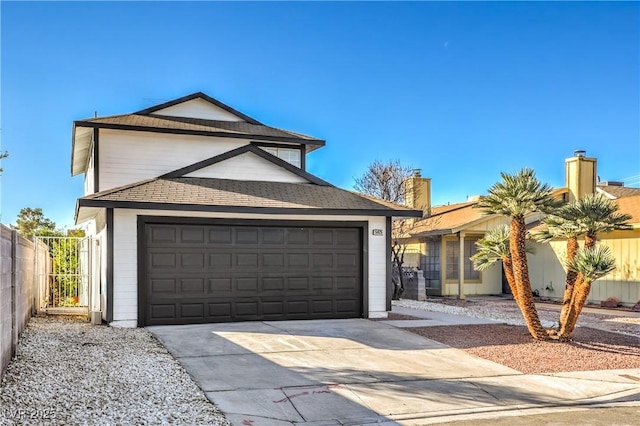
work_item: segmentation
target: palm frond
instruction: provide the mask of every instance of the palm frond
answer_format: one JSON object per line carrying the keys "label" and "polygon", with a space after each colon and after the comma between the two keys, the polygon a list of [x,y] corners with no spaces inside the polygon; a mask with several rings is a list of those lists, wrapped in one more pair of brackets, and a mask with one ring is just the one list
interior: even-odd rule
{"label": "palm frond", "polygon": [[592,248],[578,250],[575,258],[567,262],[567,267],[571,270],[582,275],[585,281],[590,283],[615,270],[615,258],[610,247],[602,245],[598,245]]}
{"label": "palm frond", "polygon": [[624,230],[631,229],[631,225],[627,222],[633,218],[627,214],[620,213],[619,208],[616,202],[599,193],[594,194],[590,194],[575,202],[567,205],[566,214],[570,217],[574,218],[577,226],[583,229],[588,233],[605,233],[617,230]]}
{"label": "palm frond", "polygon": [[501,173],[502,181],[495,184],[488,190],[488,195],[477,204],[477,208],[482,209],[485,214],[499,214],[511,217],[523,217],[530,213],[537,212],[550,213],[561,205],[561,202],[553,198],[552,189],[548,184],[543,184],[536,178],[535,173],[532,169],[524,168],[515,174]]}
{"label": "palm frond", "polygon": [[[510,231],[509,226],[505,225],[501,225],[491,230],[487,231],[484,237],[476,242],[476,253],[470,257],[473,263],[474,269],[482,272],[498,261],[510,257],[509,239]],[[528,239],[524,246],[527,253],[534,253],[535,251],[532,243]]]}

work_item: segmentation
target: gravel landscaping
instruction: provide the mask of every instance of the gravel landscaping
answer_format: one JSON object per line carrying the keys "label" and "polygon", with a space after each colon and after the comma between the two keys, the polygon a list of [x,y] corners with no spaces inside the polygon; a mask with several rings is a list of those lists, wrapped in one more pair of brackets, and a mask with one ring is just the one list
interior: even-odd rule
{"label": "gravel landscaping", "polygon": [[[459,300],[447,298],[439,298],[426,301],[417,301],[405,299],[393,301],[393,305],[421,310],[463,315],[479,318],[497,320],[512,325],[525,325],[521,312],[512,300],[493,299],[489,300]],[[601,313],[582,312],[577,323],[577,327],[587,327],[607,331],[626,334],[640,338],[640,314],[624,311],[609,311],[602,308]],[[544,327],[552,327],[557,326],[559,315],[559,306],[538,305],[538,313]]]}
{"label": "gravel landscaping", "polygon": [[[476,356],[496,362],[524,373],[529,374],[640,368],[640,316],[620,316],[603,313],[582,313],[571,342],[548,341],[541,342],[532,340],[526,328],[520,312],[512,301],[452,301],[448,299],[442,299],[442,304],[438,301],[420,302],[409,300],[394,301],[394,305],[430,311],[460,314],[481,318],[500,320],[507,324],[450,326],[406,328],[407,330],[453,347],[461,349]],[[540,316],[546,326],[552,326],[557,319],[560,311],[550,308],[539,308]]]}
{"label": "gravel landscaping", "polygon": [[0,385],[0,425],[44,424],[53,425],[147,425],[154,424],[229,425],[223,414],[213,405],[178,363],[146,329],[126,329],[103,326],[93,326],[77,318],[59,317],[33,317],[20,339],[17,356],[10,364]]}

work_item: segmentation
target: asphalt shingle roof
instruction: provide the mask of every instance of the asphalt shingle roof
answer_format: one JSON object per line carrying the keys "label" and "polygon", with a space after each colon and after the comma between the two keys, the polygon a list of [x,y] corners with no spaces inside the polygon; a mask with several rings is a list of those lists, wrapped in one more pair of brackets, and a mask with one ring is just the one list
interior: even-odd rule
{"label": "asphalt shingle roof", "polygon": [[276,138],[285,138],[301,140],[323,144],[322,140],[308,136],[268,126],[252,124],[244,121],[226,121],[156,115],[127,114],[76,121],[77,126],[91,124],[99,126],[116,126],[138,128],[160,129],[218,133],[241,136],[264,136]]}
{"label": "asphalt shingle roof", "polygon": [[402,206],[367,197],[335,187],[312,184],[218,179],[206,178],[180,177],[181,178],[156,178],[86,196],[79,199],[79,207],[102,206],[111,203],[116,203],[123,207],[120,203],[147,203],[151,208],[155,204],[162,204],[166,208],[175,205],[201,206],[214,211],[218,208],[261,208],[345,211],[367,211],[387,216],[418,216],[419,212]]}
{"label": "asphalt shingle roof", "polygon": [[610,185],[602,186],[598,185],[597,188],[616,198],[622,198],[624,197],[640,195],[640,188],[625,187],[621,186]]}
{"label": "asphalt shingle roof", "polygon": [[466,202],[440,206],[432,207],[430,216],[415,222],[409,233],[412,236],[416,237],[433,234],[449,233],[452,230],[476,221],[484,217],[489,218],[489,216],[485,215],[481,209],[473,208],[478,202]]}

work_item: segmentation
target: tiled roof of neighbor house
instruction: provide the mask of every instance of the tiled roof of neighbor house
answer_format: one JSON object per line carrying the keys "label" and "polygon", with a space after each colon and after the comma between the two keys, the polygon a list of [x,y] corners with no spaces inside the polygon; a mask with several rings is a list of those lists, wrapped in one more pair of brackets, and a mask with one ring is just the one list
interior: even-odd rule
{"label": "tiled roof of neighbor house", "polygon": [[611,196],[617,198],[621,198],[631,196],[640,195],[640,188],[625,187],[621,186],[609,185],[604,185],[602,186],[598,185],[597,189],[602,191]]}
{"label": "tiled roof of neighbor house", "polygon": [[621,213],[628,214],[632,216],[630,223],[635,224],[640,224],[640,195],[636,195],[634,196],[629,196],[620,198],[615,201],[619,204],[618,205]]}
{"label": "tiled roof of neighbor house", "polygon": [[322,140],[312,137],[268,126],[252,124],[244,121],[227,121],[180,117],[173,117],[158,115],[151,115],[128,114],[96,118],[76,121],[74,125],[82,127],[94,127],[128,129],[153,129],[196,132],[209,133],[219,133],[223,136],[249,137],[268,137],[278,139],[313,142],[324,144]]}
{"label": "tiled roof of neighbor house", "polygon": [[229,180],[225,179],[181,177],[177,178],[156,178],[104,191],[80,198],[77,207],[101,207],[140,208],[211,211],[219,211],[283,213],[296,213],[317,214],[333,213],[412,217],[419,217],[420,212],[401,206],[368,197],[364,197],[355,193],[331,186],[313,184],[257,181]]}
{"label": "tiled roof of neighbor house", "polygon": [[433,235],[438,235],[452,232],[457,228],[461,227],[481,219],[484,217],[489,218],[489,216],[485,215],[481,209],[473,208],[478,202],[467,202],[435,207],[431,208],[431,214],[429,217],[416,221],[409,234],[414,237]]}

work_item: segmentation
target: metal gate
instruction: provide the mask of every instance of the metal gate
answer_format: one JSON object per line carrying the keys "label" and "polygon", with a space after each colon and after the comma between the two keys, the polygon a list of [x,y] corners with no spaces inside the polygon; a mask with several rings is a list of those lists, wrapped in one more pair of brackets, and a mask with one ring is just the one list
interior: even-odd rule
{"label": "metal gate", "polygon": [[51,237],[39,236],[34,238],[36,245],[35,268],[37,291],[36,307],[38,312],[54,313],[60,311],[67,313],[87,313],[91,301],[92,275],[91,266],[93,262],[93,239],[89,237]]}

